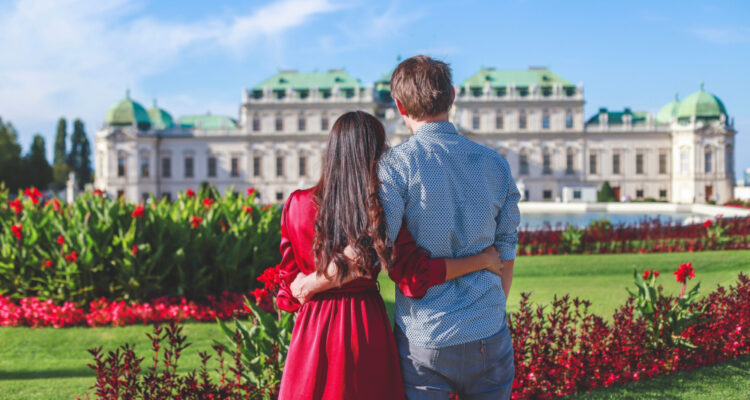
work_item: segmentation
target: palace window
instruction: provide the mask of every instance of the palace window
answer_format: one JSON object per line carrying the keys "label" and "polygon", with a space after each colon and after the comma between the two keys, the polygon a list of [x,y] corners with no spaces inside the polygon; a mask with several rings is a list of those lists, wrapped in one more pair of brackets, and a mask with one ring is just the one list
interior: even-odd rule
{"label": "palace window", "polygon": [[150,176],[150,155],[147,153],[142,153],[140,157],[140,174],[142,178],[149,178]]}
{"label": "palace window", "polygon": [[256,131],[260,131],[261,127],[261,121],[260,119],[257,115],[253,117],[252,124],[252,130],[258,132]]}
{"label": "palace window", "polygon": [[572,149],[568,149],[566,155],[566,174],[570,175],[574,174],[574,153]]}
{"label": "palace window", "polygon": [[590,154],[589,159],[590,174],[597,174],[597,155],[595,154]]}
{"label": "palace window", "polygon": [[282,116],[278,115],[280,116],[276,116],[275,123],[275,130],[278,131],[283,131],[284,127],[283,120]]}
{"label": "palace window", "polygon": [[193,178],[194,174],[194,158],[191,156],[186,156],[184,160],[184,174],[185,178]]}
{"label": "palace window", "polygon": [[235,156],[231,158],[231,164],[230,162],[231,172],[230,170],[231,177],[239,177],[239,158]]}
{"label": "palace window", "polygon": [[707,173],[711,173],[712,171],[712,156],[713,154],[711,148],[707,146],[704,151],[704,172]]}
{"label": "palace window", "polygon": [[472,116],[472,129],[476,130],[480,129],[480,115],[479,113],[475,111]]}
{"label": "palace window", "polygon": [[643,189],[640,189],[636,190],[636,198],[638,199],[642,199],[644,196],[644,191]]}
{"label": "palace window", "polygon": [[639,153],[640,154],[636,154],[636,174],[644,174],[644,155]]}
{"label": "palace window", "polygon": [[680,170],[681,174],[685,175],[689,173],[689,154],[687,150],[682,150],[680,154]]}
{"label": "palace window", "polygon": [[304,155],[300,155],[299,160],[299,176],[302,177],[306,176],[307,168],[306,162],[306,158]]}
{"label": "palace window", "polygon": [[253,159],[253,177],[257,177],[261,176],[261,162],[262,160],[260,156],[254,156]]}
{"label": "palace window", "polygon": [[667,174],[667,154],[665,153],[660,153],[659,156],[659,174]]}
{"label": "palace window", "polygon": [[666,199],[667,197],[667,190],[663,189],[659,190],[659,198],[662,199]]}
{"label": "palace window", "polygon": [[503,115],[499,113],[496,116],[496,129],[500,130],[504,129],[504,122]]}
{"label": "palace window", "polygon": [[217,176],[217,158],[214,156],[210,156],[208,157],[207,166],[207,173],[208,177],[212,177],[212,178]]}
{"label": "palace window", "polygon": [[298,130],[301,131],[301,132],[306,130],[306,120],[304,116],[299,116],[298,119]]}
{"label": "palace window", "polygon": [[543,154],[543,174],[546,175],[550,175],[552,174],[551,163],[551,155],[546,148]]}
{"label": "palace window", "polygon": [[282,156],[277,156],[276,159],[276,175],[277,177],[281,177],[285,174],[283,174],[284,161]]}
{"label": "palace window", "polygon": [[565,127],[568,129],[573,128],[574,122],[573,115],[569,112],[567,112],[565,118]]}
{"label": "palace window", "polygon": [[573,198],[579,200],[582,198],[582,191],[580,190],[574,190],[573,193]]}
{"label": "palace window", "polygon": [[324,99],[327,99],[331,97],[331,90],[325,89],[319,91],[319,95]]}
{"label": "palace window", "polygon": [[726,163],[725,167],[725,171],[728,176],[732,176],[733,175],[734,165],[734,158],[733,147],[731,144],[727,144],[725,148],[725,159]]}
{"label": "palace window", "polygon": [[550,117],[549,115],[545,113],[542,117],[542,128],[545,129],[549,129],[550,127]]}
{"label": "palace window", "polygon": [[126,175],[126,158],[125,154],[118,154],[117,163],[117,176],[120,177],[125,177]]}
{"label": "palace window", "polygon": [[550,190],[544,190],[543,193],[543,199],[546,200],[551,200],[552,198],[552,191]]}
{"label": "palace window", "polygon": [[519,157],[519,174],[522,175],[528,175],[529,173],[529,167],[528,158],[527,154],[520,154]]}
{"label": "palace window", "polygon": [[526,129],[527,127],[527,117],[525,113],[526,112],[520,112],[519,115],[519,129]]}
{"label": "palace window", "polygon": [[278,201],[282,201],[283,199],[283,192],[276,192],[276,200]]}
{"label": "palace window", "polygon": [[612,173],[615,174],[620,174],[620,154],[613,154],[612,161]]}
{"label": "palace window", "polygon": [[170,178],[171,176],[171,158],[169,157],[163,157],[161,161],[162,177],[165,178]]}
{"label": "palace window", "polygon": [[328,131],[329,129],[329,121],[328,117],[324,116],[321,119],[321,130],[324,131]]}

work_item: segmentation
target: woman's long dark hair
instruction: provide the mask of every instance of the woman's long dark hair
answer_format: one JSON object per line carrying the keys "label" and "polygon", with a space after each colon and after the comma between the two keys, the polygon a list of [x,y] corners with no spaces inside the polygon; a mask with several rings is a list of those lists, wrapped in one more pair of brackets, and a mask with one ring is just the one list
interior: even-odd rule
{"label": "woman's long dark hair", "polygon": [[[383,125],[377,118],[364,111],[347,112],[337,119],[331,130],[324,158],[321,178],[315,189],[314,200],[318,207],[313,248],[316,257],[317,271],[324,274],[329,263],[333,261],[337,267],[334,279],[340,282],[351,273],[374,277],[381,267],[389,269],[391,264],[391,248],[388,243],[384,213],[378,194],[379,179],[377,173],[379,159],[386,147],[386,139]],[[349,264],[342,252],[350,244],[358,258]]]}

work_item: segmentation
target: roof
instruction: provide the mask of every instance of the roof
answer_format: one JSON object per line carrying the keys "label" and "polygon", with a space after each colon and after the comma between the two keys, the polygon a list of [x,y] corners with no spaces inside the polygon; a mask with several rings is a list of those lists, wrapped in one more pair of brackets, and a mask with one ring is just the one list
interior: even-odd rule
{"label": "roof", "polygon": [[178,120],[179,125],[185,128],[193,128],[205,130],[211,130],[234,129],[238,128],[235,120],[225,115],[216,115],[208,113],[210,114],[198,115],[191,115],[181,116]]}
{"label": "roof", "polygon": [[156,99],[154,99],[152,108],[147,110],[153,128],[159,130],[169,128],[174,125],[172,116],[165,110],[158,107]]}
{"label": "roof", "polygon": [[474,88],[483,88],[488,81],[493,88],[506,87],[513,83],[518,87],[527,87],[532,85],[543,86],[551,86],[554,84],[561,84],[564,86],[574,86],[571,82],[563,78],[551,71],[545,68],[538,68],[534,67],[526,70],[497,70],[493,68],[483,68],[478,72],[469,78],[465,80],[462,86],[468,86]]}
{"label": "roof", "polygon": [[388,71],[390,72],[383,73],[380,78],[376,81],[375,82],[375,90],[379,92],[384,91],[390,92],[391,89],[390,84],[391,79],[393,71]]}
{"label": "roof", "polygon": [[672,118],[677,116],[677,113],[680,103],[678,96],[678,94],[675,94],[675,99],[661,108],[656,117],[656,122],[662,124],[667,124],[671,122]]}
{"label": "roof", "polygon": [[130,97],[129,89],[124,99],[111,106],[107,112],[104,121],[106,125],[117,126],[123,126],[137,124],[140,129],[147,129],[150,127],[151,123],[148,113],[142,105],[134,101]]}
{"label": "roof", "polygon": [[316,87],[322,89],[331,89],[335,86],[345,89],[355,89],[363,87],[361,82],[350,75],[344,69],[339,69],[326,72],[317,72],[301,73],[297,71],[281,71],[253,88],[253,90],[262,90],[269,87],[275,90],[291,88],[294,89],[308,89]]}
{"label": "roof", "polygon": [[605,108],[601,108],[598,113],[591,117],[586,124],[600,124],[600,116],[604,113],[608,113],[608,124],[611,125],[623,124],[624,115],[631,115],[633,125],[646,123],[649,113],[644,111],[638,111],[634,112],[627,108],[622,111],[610,111]]}
{"label": "roof", "polygon": [[721,115],[728,116],[722,101],[716,96],[705,91],[701,82],[699,91],[692,94],[682,101],[677,112],[678,119],[682,120],[689,119],[693,116],[700,119],[719,119]]}

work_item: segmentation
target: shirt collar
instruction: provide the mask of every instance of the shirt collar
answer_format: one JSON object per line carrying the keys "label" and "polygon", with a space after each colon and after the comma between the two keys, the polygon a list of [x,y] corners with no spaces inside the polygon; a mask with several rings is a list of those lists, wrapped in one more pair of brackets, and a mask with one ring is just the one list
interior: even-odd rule
{"label": "shirt collar", "polygon": [[439,121],[437,122],[429,122],[423,125],[417,129],[414,133],[414,135],[446,134],[459,134],[455,127],[451,122],[445,121]]}

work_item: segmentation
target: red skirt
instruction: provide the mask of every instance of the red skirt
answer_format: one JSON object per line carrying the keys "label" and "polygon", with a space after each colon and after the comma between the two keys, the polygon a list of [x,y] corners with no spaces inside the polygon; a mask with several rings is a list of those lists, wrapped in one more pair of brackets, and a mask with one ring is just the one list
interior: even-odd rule
{"label": "red skirt", "polygon": [[318,294],[301,308],[298,313],[283,374],[279,400],[318,399],[398,400],[405,399],[398,354],[384,303],[373,280],[358,280],[344,287]]}

